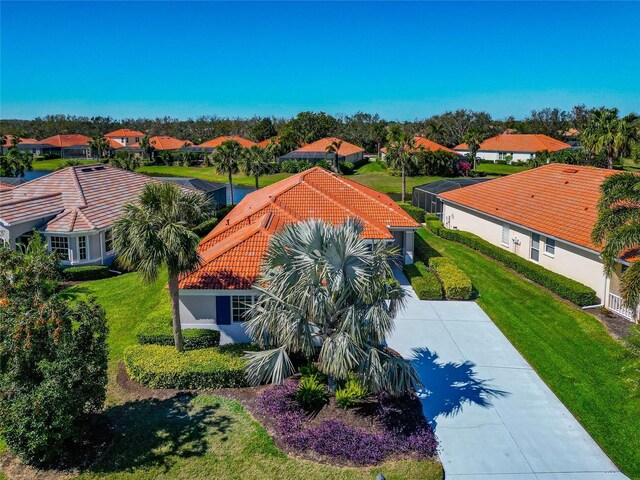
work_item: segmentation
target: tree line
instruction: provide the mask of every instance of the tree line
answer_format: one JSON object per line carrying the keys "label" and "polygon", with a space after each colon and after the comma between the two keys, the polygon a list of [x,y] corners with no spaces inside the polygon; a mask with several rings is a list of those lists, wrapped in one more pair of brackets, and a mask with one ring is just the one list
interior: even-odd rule
{"label": "tree line", "polygon": [[551,108],[533,111],[520,120],[512,116],[505,119],[495,119],[487,112],[462,109],[446,112],[421,119],[399,122],[388,121],[375,114],[360,112],[350,115],[333,116],[323,112],[304,111],[289,119],[272,117],[228,118],[213,116],[203,116],[182,120],[171,117],[115,119],[111,117],[91,117],[68,115],[48,115],[30,120],[0,119],[0,133],[42,139],[53,135],[75,133],[95,137],[120,128],[128,128],[141,131],[149,135],[166,135],[185,140],[189,140],[197,144],[222,135],[238,135],[258,142],[277,136],[284,145],[292,147],[330,136],[334,136],[363,147],[367,152],[376,153],[380,147],[386,143],[387,128],[391,125],[399,125],[411,135],[422,135],[450,148],[463,142],[471,131],[485,138],[510,130],[520,133],[541,133],[559,139],[563,138],[565,132],[573,128],[582,131],[588,122],[593,110],[579,104],[570,110]]}

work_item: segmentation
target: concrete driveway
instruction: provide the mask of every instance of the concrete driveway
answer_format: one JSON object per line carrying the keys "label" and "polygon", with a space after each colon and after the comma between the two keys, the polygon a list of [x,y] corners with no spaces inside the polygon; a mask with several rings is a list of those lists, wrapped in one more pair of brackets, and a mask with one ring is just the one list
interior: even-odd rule
{"label": "concrete driveway", "polygon": [[484,480],[611,480],[626,479],[600,448],[475,302],[431,302],[418,300],[403,275],[398,273],[398,278],[410,295],[407,307],[398,317],[395,331],[388,344],[407,358],[411,358],[424,384],[424,389],[420,393],[426,417],[431,421],[440,442],[440,454],[447,479]]}

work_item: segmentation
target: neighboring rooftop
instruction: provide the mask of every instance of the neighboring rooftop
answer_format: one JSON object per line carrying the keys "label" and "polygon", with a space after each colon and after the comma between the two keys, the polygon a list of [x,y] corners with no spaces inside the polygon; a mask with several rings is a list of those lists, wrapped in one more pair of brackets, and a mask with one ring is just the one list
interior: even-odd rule
{"label": "neighboring rooftop", "polygon": [[61,134],[48,137],[37,142],[39,144],[44,144],[51,145],[62,148],[63,147],[68,147],[82,145],[86,145],[92,140],[87,136],[79,134],[67,134],[59,135]]}
{"label": "neighboring rooftop", "polygon": [[207,193],[218,190],[223,189],[227,190],[227,185],[223,183],[217,183],[204,180],[196,178],[176,177],[159,177],[160,180],[170,182],[181,186],[187,188],[201,191]]}
{"label": "neighboring rooftop", "polygon": [[550,164],[486,182],[442,193],[440,197],[447,203],[455,203],[533,230],[595,251],[600,251],[592,242],[590,236],[598,214],[597,204],[600,197],[600,186],[603,180],[617,172],[613,170],[561,164]]}
{"label": "neighboring rooftop", "polygon": [[327,137],[305,145],[291,153],[302,152],[320,152],[325,153],[328,147],[335,142],[342,142],[338,151],[339,156],[346,156],[366,151],[363,148],[340,139],[336,137]]}
{"label": "neighboring rooftop", "polygon": [[146,183],[160,182],[154,178],[101,164],[68,167],[31,181],[0,192],[0,223],[12,224],[37,218],[56,216],[47,222],[45,232],[68,232],[101,229],[109,226],[117,219],[124,204],[136,198]]}
{"label": "neighboring rooftop", "polygon": [[109,138],[114,137],[112,138],[135,137],[144,137],[145,134],[141,132],[129,129],[123,128],[124,129],[119,129],[112,132],[106,134],[105,137]]}
{"label": "neighboring rooftop", "polygon": [[202,260],[201,266],[194,271],[181,277],[180,289],[246,289],[251,287],[258,275],[261,262],[267,248],[270,237],[285,224],[316,218],[338,225],[343,223],[349,218],[357,217],[362,221],[364,229],[361,237],[369,239],[391,240],[393,236],[388,227],[409,228],[418,228],[419,224],[386,195],[318,167],[310,169],[247,195],[200,243],[199,250]]}
{"label": "neighboring rooftop", "polygon": [[248,148],[252,146],[256,145],[256,143],[252,141],[242,137],[238,136],[221,136],[205,142],[199,145],[201,147],[206,147],[213,148],[217,147],[221,144],[226,141],[235,141],[240,144],[244,148]]}
{"label": "neighboring rooftop", "polygon": [[[459,153],[449,148],[444,146],[424,137],[418,136],[414,136],[414,143],[417,148],[423,148],[424,150],[437,151],[441,150],[445,151],[459,155]],[[382,153],[387,153],[387,147],[380,148]]]}
{"label": "neighboring rooftop", "polygon": [[[38,143],[37,139],[33,138],[19,138],[19,143],[26,144],[24,143],[29,144]],[[13,135],[5,135],[6,139],[5,143],[1,146],[5,147],[9,147],[13,146],[12,141],[14,137]]]}
{"label": "neighboring rooftop", "polygon": [[278,137],[274,137],[272,138],[266,139],[257,143],[257,145],[263,148],[267,147],[270,143],[277,144],[278,144],[279,140]]}
{"label": "neighboring rooftop", "polygon": [[[181,148],[187,145],[193,145],[193,143],[187,140],[183,140],[177,139],[173,137],[167,136],[153,136],[148,139],[151,146],[153,146],[157,150],[176,150]],[[140,147],[139,143],[134,143],[129,146],[132,147]]]}
{"label": "neighboring rooftop", "polygon": [[[490,151],[514,153],[533,153],[546,150],[552,152],[572,147],[570,145],[543,134],[510,134],[502,134],[488,139],[481,143],[479,151]],[[468,150],[468,146],[465,142],[453,148],[456,150]]]}

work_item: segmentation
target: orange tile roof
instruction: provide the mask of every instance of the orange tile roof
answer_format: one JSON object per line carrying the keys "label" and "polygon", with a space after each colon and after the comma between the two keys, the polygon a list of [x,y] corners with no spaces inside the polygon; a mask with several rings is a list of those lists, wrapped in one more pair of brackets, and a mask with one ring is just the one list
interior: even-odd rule
{"label": "orange tile roof", "polygon": [[198,249],[202,260],[201,266],[193,272],[183,275],[180,280],[180,289],[247,289],[253,284],[259,273],[260,265],[267,248],[270,237],[285,224],[317,218],[336,224],[344,223],[348,218],[358,217],[364,224],[363,239],[393,240],[389,227],[417,229],[420,225],[386,195],[318,167],[310,169],[247,195],[201,242]]}
{"label": "orange tile roof", "polygon": [[124,128],[123,129],[119,129],[112,132],[106,134],[105,137],[109,138],[110,137],[144,137],[145,135],[144,133],[137,131]]}
{"label": "orange tile roof", "polygon": [[80,145],[86,145],[92,140],[87,136],[79,134],[66,134],[64,135],[55,135],[39,141],[38,143],[45,144],[53,145],[60,148],[73,146]]}
{"label": "orange tile roof", "polygon": [[[551,152],[569,148],[572,146],[543,134],[502,134],[488,139],[481,143],[479,151],[517,152],[532,153],[547,150]],[[467,143],[463,143],[454,147],[454,150],[468,150]]]}
{"label": "orange tile roof", "polygon": [[[194,144],[192,142],[178,139],[168,136],[153,136],[149,138],[149,143],[157,150],[174,150],[182,148],[185,144],[192,145]],[[130,146],[140,146],[136,143]]]}
{"label": "orange tile roof", "polygon": [[12,185],[0,182],[0,190],[8,190],[13,188],[14,186]]}
{"label": "orange tile roof", "polygon": [[327,147],[331,145],[334,142],[342,142],[338,152],[342,156],[346,156],[366,151],[363,148],[342,140],[336,137],[327,137],[305,145],[294,151],[297,152],[326,152]]}
{"label": "orange tile roof", "polygon": [[213,148],[217,147],[222,143],[226,141],[235,141],[240,144],[244,148],[248,148],[252,146],[256,145],[256,143],[242,137],[238,136],[221,136],[205,142],[199,145],[201,147],[208,147]]}
{"label": "orange tile roof", "polygon": [[123,147],[125,146],[121,143],[117,141],[112,138],[106,137],[106,139],[108,143],[110,148],[114,149],[118,149]]}
{"label": "orange tile roof", "polygon": [[600,186],[604,179],[618,172],[613,170],[561,164],[550,164],[544,166],[440,194],[445,203],[455,203],[533,230],[595,251],[600,251],[591,241],[590,235],[598,215],[597,204],[600,197]]}
{"label": "orange tile roof", "polygon": [[[416,147],[421,147],[425,150],[436,151],[442,150],[459,155],[459,153],[449,148],[439,144],[431,140],[424,137],[418,136],[414,136],[414,143]],[[383,153],[387,153],[388,149],[384,147],[380,149]]]}
{"label": "orange tile roof", "polygon": [[273,143],[277,145],[279,142],[279,141],[278,137],[274,137],[272,138],[266,139],[262,141],[257,143],[257,145],[263,148],[267,147],[270,143]]}
{"label": "orange tile roof", "polygon": [[[39,143],[37,139],[33,138],[21,138],[23,137],[19,138],[19,142],[20,144],[24,144]],[[12,145],[12,141],[14,137],[13,135],[6,135],[6,140],[4,144],[1,146],[7,147],[11,147]]]}
{"label": "orange tile roof", "polygon": [[147,183],[160,181],[154,178],[102,164],[69,167],[16,186],[10,190],[3,190],[0,205],[0,222],[10,224],[34,218],[53,217],[46,225],[46,232],[67,232],[103,229],[113,224],[118,217],[124,204],[135,199]]}

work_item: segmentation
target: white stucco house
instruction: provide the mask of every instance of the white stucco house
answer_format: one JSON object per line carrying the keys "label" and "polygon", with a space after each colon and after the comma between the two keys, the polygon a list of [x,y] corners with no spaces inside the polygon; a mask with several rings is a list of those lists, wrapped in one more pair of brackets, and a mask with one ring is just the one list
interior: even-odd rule
{"label": "white stucco house", "polygon": [[597,203],[600,197],[600,186],[604,179],[617,173],[613,170],[560,164],[550,164],[519,173],[443,193],[438,196],[443,201],[442,219],[445,227],[470,232],[493,244],[501,247],[557,273],[577,281],[592,288],[606,308],[630,320],[637,321],[637,309],[625,308],[620,295],[620,275],[629,263],[625,259],[620,259],[616,270],[610,278],[605,275],[599,247],[590,240],[591,232],[597,218]]}
{"label": "white stucco house", "polygon": [[122,128],[106,134],[105,138],[119,143],[121,146],[128,147],[135,143],[138,144],[145,135],[144,133],[130,129]]}
{"label": "white stucco house", "polygon": [[[506,133],[490,138],[481,143],[476,156],[481,159],[495,162],[500,161],[506,161],[510,163],[517,162],[527,162],[536,157],[536,154],[542,151],[546,151],[553,152],[565,149],[572,148],[569,144],[565,143],[543,134],[527,134]],[[454,147],[455,151],[462,155],[469,154],[469,149],[467,143],[463,143]]]}
{"label": "white stucco house", "polygon": [[20,185],[0,187],[0,240],[10,244],[13,249],[18,243],[27,241],[35,229],[43,235],[49,250],[58,252],[63,255],[62,265],[109,265],[115,256],[111,228],[117,219],[124,204],[135,199],[147,183],[160,181],[150,177],[102,164],[69,167]]}
{"label": "white stucco house", "polygon": [[414,233],[420,226],[388,196],[321,168],[315,167],[249,194],[198,245],[202,264],[195,270],[181,276],[179,283],[180,314],[183,328],[207,328],[221,331],[221,343],[228,343],[248,341],[244,328],[245,314],[256,298],[258,292],[252,288],[259,274],[261,263],[271,236],[286,224],[313,219],[321,219],[337,225],[354,216],[362,221],[364,228],[362,237],[372,242],[381,241],[393,243],[401,251],[405,263],[413,263]]}

